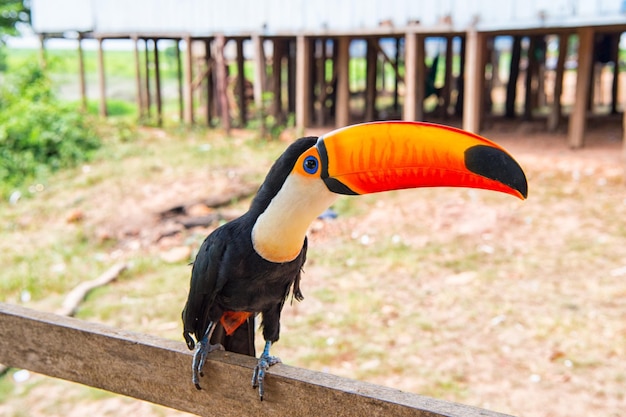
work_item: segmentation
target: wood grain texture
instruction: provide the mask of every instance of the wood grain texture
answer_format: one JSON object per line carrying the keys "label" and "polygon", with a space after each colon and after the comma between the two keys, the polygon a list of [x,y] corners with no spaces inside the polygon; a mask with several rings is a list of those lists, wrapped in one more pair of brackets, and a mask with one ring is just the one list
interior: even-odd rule
{"label": "wood grain texture", "polygon": [[345,416],[433,416],[496,417],[505,415],[481,409],[429,398],[392,389],[280,364],[272,367],[266,379],[266,396],[263,402],[259,401],[257,391],[250,388],[252,370],[256,362],[253,358],[224,352],[214,352],[209,356],[201,383],[205,389],[197,391],[190,381],[192,355],[183,343],[108,327],[98,324],[36,311],[13,305],[0,303],[0,361],[9,365],[103,389],[200,415],[239,416],[243,415],[278,416],[340,415]]}

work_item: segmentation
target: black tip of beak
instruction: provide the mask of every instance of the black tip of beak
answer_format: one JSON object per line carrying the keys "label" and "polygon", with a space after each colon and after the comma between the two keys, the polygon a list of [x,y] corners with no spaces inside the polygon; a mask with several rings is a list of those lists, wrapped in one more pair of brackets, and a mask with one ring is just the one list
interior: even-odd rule
{"label": "black tip of beak", "polygon": [[522,169],[519,165],[511,156],[499,149],[484,145],[478,145],[470,148],[465,151],[465,161],[467,169],[477,174],[504,184],[520,192],[523,197],[527,199],[528,191],[528,187],[526,177]]}

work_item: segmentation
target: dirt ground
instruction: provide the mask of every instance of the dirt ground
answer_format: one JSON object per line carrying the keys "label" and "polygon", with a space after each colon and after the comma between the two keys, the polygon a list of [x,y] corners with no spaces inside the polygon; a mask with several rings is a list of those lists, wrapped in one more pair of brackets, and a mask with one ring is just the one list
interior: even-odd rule
{"label": "dirt ground", "polygon": [[[303,282],[305,301],[284,308],[282,337],[275,351],[287,363],[520,416],[556,417],[600,415],[620,417],[626,409],[626,188],[619,120],[592,121],[584,150],[568,150],[565,134],[549,135],[541,132],[541,123],[515,124],[488,121],[484,135],[506,147],[525,168],[529,181],[529,199],[524,201],[477,190],[410,190],[362,200],[352,214],[330,221],[314,223],[310,234],[309,257]],[[201,198],[207,178],[200,176],[168,183],[147,182],[133,194],[93,196],[82,204],[94,232],[119,238],[118,250],[133,250],[143,246],[148,253],[165,253],[187,241],[187,235],[155,240],[172,226],[145,215],[184,197],[189,201]],[[96,398],[78,408],[59,408],[67,415],[180,415],[184,414],[123,398]],[[50,395],[71,395],[79,399],[83,388],[68,383],[51,388],[43,383],[30,388],[30,395],[9,400],[1,409],[9,415],[58,415],[44,406]],[[221,192],[234,184],[231,174],[217,171],[211,180],[211,192]],[[177,317],[165,319],[164,328],[170,326],[179,335]],[[28,414],[20,414],[17,410],[30,404],[43,404]],[[122,223],[114,214],[117,210],[129,213]]]}

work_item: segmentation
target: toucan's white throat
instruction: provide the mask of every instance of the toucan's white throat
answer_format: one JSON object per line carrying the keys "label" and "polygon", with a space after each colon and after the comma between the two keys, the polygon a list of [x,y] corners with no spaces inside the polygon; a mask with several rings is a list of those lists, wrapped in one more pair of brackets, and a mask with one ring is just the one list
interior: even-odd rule
{"label": "toucan's white throat", "polygon": [[260,256],[269,261],[277,263],[282,263],[291,261],[297,257],[302,249],[307,230],[313,220],[333,203],[337,199],[338,195],[330,191],[319,177],[305,177],[296,173],[291,173],[277,194],[272,200],[267,208],[258,218],[252,230],[251,236],[254,249]]}

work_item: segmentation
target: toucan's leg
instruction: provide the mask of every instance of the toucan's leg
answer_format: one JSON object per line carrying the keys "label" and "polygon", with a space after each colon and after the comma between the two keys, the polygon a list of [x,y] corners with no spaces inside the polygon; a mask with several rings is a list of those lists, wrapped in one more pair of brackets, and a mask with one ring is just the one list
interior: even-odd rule
{"label": "toucan's leg", "polygon": [[276,364],[281,362],[280,358],[269,355],[269,351],[271,347],[272,343],[270,341],[266,341],[265,347],[262,354],[259,359],[254,371],[252,379],[252,385],[253,389],[258,387],[260,400],[262,401],[264,396],[264,380],[265,374],[269,367]]}
{"label": "toucan's leg", "polygon": [[217,323],[213,321],[209,326],[202,339],[196,343],[196,345],[192,365],[192,381],[197,389],[200,390],[199,377],[203,376],[202,369],[205,363],[207,354],[215,350],[225,350],[221,344],[209,344],[209,342]]}

